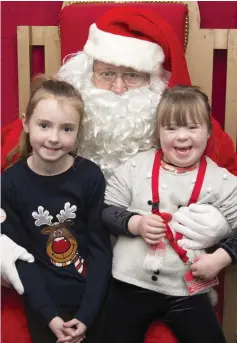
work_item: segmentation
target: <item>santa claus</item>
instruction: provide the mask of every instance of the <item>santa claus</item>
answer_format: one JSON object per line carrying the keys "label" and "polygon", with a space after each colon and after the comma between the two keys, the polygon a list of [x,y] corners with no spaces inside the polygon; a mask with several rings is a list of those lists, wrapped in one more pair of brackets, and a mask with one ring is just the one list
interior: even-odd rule
{"label": "santa claus", "polygon": [[[91,25],[88,38],[83,50],[69,57],[57,74],[57,78],[68,82],[75,86],[81,93],[84,101],[86,114],[83,126],[83,133],[80,145],[79,154],[94,161],[100,166],[106,177],[110,175],[111,170],[131,157],[139,151],[149,149],[155,145],[155,112],[164,88],[179,84],[191,84],[182,47],[171,27],[158,15],[148,10],[137,8],[117,7],[108,12],[95,23]],[[220,165],[237,175],[237,159],[231,139],[220,127],[216,121],[212,118],[213,132],[207,147],[207,155]],[[0,239],[2,255],[2,278],[13,286],[20,295],[24,292],[23,288],[15,267],[15,260],[20,259],[31,262],[33,257],[3,234]],[[17,143],[21,128],[21,121],[17,120],[3,130],[3,147],[2,151],[3,167],[7,166],[6,156]],[[3,336],[4,342],[31,342],[26,330],[14,338],[11,330],[14,313],[18,314],[17,321],[19,326],[19,305],[17,305],[11,315],[7,311],[3,312]],[[198,230],[191,210],[187,209],[178,217],[179,225],[184,224],[186,238],[185,243],[187,248],[192,238],[191,229]],[[227,225],[221,214],[211,206],[206,205],[205,214],[206,218],[213,218],[205,225],[211,229],[221,227],[221,233]],[[163,327],[159,325],[158,336],[153,340],[167,343],[176,341]],[[227,243],[221,249],[230,255],[230,250]],[[11,303],[9,293],[7,298],[3,299],[3,305]],[[216,242],[208,237],[208,245],[212,245]],[[226,261],[230,262],[233,254]],[[187,219],[191,226],[187,227]],[[118,227],[117,234],[121,234]]]}

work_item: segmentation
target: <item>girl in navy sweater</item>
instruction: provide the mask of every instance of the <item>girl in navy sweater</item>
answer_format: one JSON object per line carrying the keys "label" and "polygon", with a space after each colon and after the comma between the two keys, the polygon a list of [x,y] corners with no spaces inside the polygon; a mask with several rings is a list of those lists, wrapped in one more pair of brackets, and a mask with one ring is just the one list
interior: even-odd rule
{"label": "girl in navy sweater", "polygon": [[[98,315],[106,294],[111,272],[111,253],[109,235],[102,223],[101,214],[104,196],[105,182],[100,168],[92,162],[74,154],[77,150],[84,110],[80,94],[70,85],[65,82],[43,77],[35,84],[25,113],[22,117],[24,129],[19,142],[19,160],[2,174],[2,206],[7,215],[6,220],[2,225],[2,232],[27,249],[34,257],[34,263],[28,263],[18,260],[16,266],[25,290],[25,309],[31,338],[34,343],[68,342],[78,343],[85,339],[87,328],[91,327]],[[91,328],[85,342],[93,340]]]}

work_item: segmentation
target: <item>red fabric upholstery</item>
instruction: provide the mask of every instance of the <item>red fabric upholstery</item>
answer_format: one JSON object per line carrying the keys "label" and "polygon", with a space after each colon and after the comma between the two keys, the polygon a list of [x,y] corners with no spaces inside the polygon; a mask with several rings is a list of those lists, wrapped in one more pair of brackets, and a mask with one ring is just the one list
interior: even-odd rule
{"label": "red fabric upholstery", "polygon": [[[121,6],[121,4],[110,3],[92,4],[89,3],[85,4],[73,4],[62,9],[60,17],[61,48],[61,55],[62,59],[69,54],[82,50],[88,36],[88,31],[91,24],[93,23],[109,9]],[[185,34],[185,16],[188,10],[185,5],[181,4],[156,3],[144,4],[137,4],[133,5],[140,8],[148,8],[158,12],[166,21],[172,25],[182,45],[184,46]],[[129,4],[124,4],[122,5],[131,7],[131,3]]]}
{"label": "red fabric upholstery", "polygon": [[18,143],[19,138],[22,130],[22,123],[20,119],[16,119],[13,123],[9,124],[2,129],[1,142],[2,151],[1,152],[1,170],[3,171],[7,168],[7,163],[6,158],[10,151],[11,151],[15,148]]}
{"label": "red fabric upholstery", "polygon": [[24,313],[23,304],[23,298],[18,295],[15,290],[9,289],[5,287],[1,287],[1,297],[2,301],[1,318],[1,324],[2,328],[1,337],[3,343],[32,343],[28,330],[27,321]]}

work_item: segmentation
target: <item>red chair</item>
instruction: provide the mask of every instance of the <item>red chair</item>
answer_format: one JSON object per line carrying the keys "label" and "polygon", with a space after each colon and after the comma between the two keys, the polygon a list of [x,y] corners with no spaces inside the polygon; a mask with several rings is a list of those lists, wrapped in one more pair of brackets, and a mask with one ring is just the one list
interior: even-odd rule
{"label": "red chair", "polygon": [[[69,54],[74,53],[82,49],[87,39],[89,26],[99,18],[104,12],[113,7],[122,6],[119,3],[89,3],[84,3],[72,4],[64,6],[60,15],[61,61]],[[4,343],[27,343],[31,341],[29,337],[25,318],[22,314],[22,299],[12,290],[4,289],[2,296],[3,300],[2,313],[2,337]],[[188,10],[187,6],[181,3],[157,3],[159,2],[147,3],[135,3],[134,6],[143,7],[148,7],[160,13],[173,27],[181,43],[185,47],[187,43],[189,30],[188,23]],[[197,84],[201,85],[207,94],[211,95],[211,89],[205,83],[204,77],[200,76],[201,72],[194,65],[194,63],[189,63],[193,59],[197,60],[195,55],[200,48],[198,45],[198,39],[210,39],[210,33],[203,33],[202,37],[190,34],[193,41],[187,55],[189,69],[192,79]],[[161,320],[153,323],[150,327],[146,336],[145,343],[175,343],[177,341],[173,335]],[[11,124],[3,130],[2,155],[2,162],[3,170],[6,166],[5,156],[16,145],[22,125],[19,120]],[[222,315],[223,293],[223,282],[218,288],[219,298],[219,303],[217,307],[218,316],[220,319]],[[57,63],[53,66],[51,62],[51,69],[44,71],[52,76],[57,69]],[[204,64],[207,66],[209,59],[202,63],[201,58],[206,58],[207,55],[203,53],[199,58],[199,67]],[[23,109],[27,99],[22,99],[20,94],[19,104],[20,102],[20,111]],[[19,81],[24,79],[26,75],[19,75]],[[23,329],[17,333],[17,340],[15,334],[19,327]],[[31,27],[32,37],[34,36],[35,29]],[[122,3],[123,7],[131,4]],[[237,137],[232,137],[235,142]],[[193,10],[197,10],[197,7],[193,8]],[[35,45],[32,40],[31,45]],[[12,330],[13,326],[17,330]]]}

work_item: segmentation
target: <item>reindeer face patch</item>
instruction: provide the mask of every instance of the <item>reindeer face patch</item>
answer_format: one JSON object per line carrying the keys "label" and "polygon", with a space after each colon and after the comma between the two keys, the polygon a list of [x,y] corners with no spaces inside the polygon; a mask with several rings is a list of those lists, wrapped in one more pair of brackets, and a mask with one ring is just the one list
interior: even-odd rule
{"label": "reindeer face patch", "polygon": [[49,235],[46,245],[46,251],[52,263],[53,264],[59,267],[63,267],[68,265],[74,263],[76,269],[84,276],[86,271],[84,264],[84,260],[79,256],[78,251],[78,246],[77,242],[75,238],[70,232],[70,227],[74,224],[73,219],[77,216],[74,212],[78,209],[74,204],[72,207],[68,201],[64,206],[64,210],[60,210],[60,214],[55,215],[59,221],[52,223],[53,216],[49,215],[49,211],[46,210],[41,206],[38,207],[38,213],[33,211],[32,215],[35,220],[36,218],[35,224],[36,226],[47,225],[41,231],[42,234]]}
{"label": "reindeer face patch", "polygon": [[71,220],[67,220],[63,223],[55,223],[51,225],[53,226],[48,226],[41,230],[41,234],[48,234],[49,236],[46,249],[48,255],[54,263],[66,263],[71,262],[77,251],[78,246],[77,242],[74,237],[69,231],[69,227],[73,225],[73,223]]}

